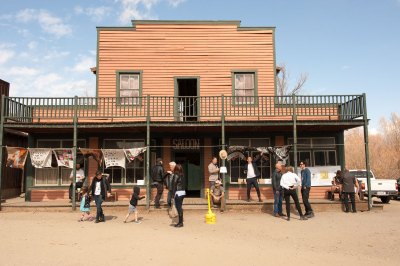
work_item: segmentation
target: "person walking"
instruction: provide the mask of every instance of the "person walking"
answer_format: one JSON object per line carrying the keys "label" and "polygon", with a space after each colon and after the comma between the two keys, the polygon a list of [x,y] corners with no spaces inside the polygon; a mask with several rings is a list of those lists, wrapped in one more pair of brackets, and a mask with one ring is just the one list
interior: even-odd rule
{"label": "person walking", "polygon": [[151,177],[152,179],[152,187],[154,187],[157,189],[157,193],[154,200],[154,204],[156,209],[160,209],[160,200],[162,196],[164,187],[163,180],[164,182],[164,175],[163,162],[162,158],[157,158],[156,161],[156,165],[152,167]]}
{"label": "person walking", "polygon": [[218,161],[217,157],[213,157],[212,160],[208,166],[208,169],[210,176],[209,175],[210,189],[211,189],[215,186],[215,182],[219,179],[219,172],[220,170],[217,164],[218,162]]}
{"label": "person walking", "polygon": [[282,205],[283,191],[281,186],[280,183],[283,171],[285,166],[280,163],[282,162],[278,162],[275,166],[275,170],[272,176],[271,181],[273,190],[274,198],[274,216],[276,217],[285,216],[282,212]]}
{"label": "person walking", "polygon": [[312,209],[311,205],[309,201],[309,197],[311,188],[311,173],[309,169],[306,166],[305,162],[301,161],[300,163],[301,173],[301,192],[303,203],[305,207],[305,214],[307,218],[311,218],[314,217],[314,213]]}
{"label": "person walking", "polygon": [[131,213],[134,213],[134,221],[136,224],[140,224],[142,222],[138,220],[138,214],[137,207],[138,201],[143,199],[147,197],[145,196],[140,196],[140,187],[138,186],[134,186],[133,189],[133,193],[130,200],[128,210],[128,212],[123,222],[126,223]]}
{"label": "person walking", "polygon": [[247,163],[244,167],[245,173],[246,173],[247,193],[247,201],[250,202],[250,196],[251,188],[253,185],[256,190],[258,197],[259,202],[262,202],[260,191],[257,178],[260,178],[260,172],[257,166],[256,162],[260,159],[261,155],[259,156],[254,158],[254,159],[250,156],[247,157]]}
{"label": "person walking", "polygon": [[109,197],[111,193],[111,187],[107,178],[103,176],[103,174],[99,169],[96,173],[96,175],[93,179],[89,189],[94,198],[97,210],[95,223],[104,222],[105,222],[105,218],[102,206],[103,201],[106,199],[106,196]]}
{"label": "person walking", "polygon": [[353,175],[346,169],[343,176],[342,181],[343,187],[342,185],[344,201],[345,212],[348,213],[349,211],[349,204],[348,202],[350,197],[350,199],[353,213],[356,213],[355,194],[355,187],[358,193],[359,187],[359,185],[357,180],[355,176]]}
{"label": "person walking", "polygon": [[185,181],[184,183],[184,178],[183,169],[181,165],[177,164],[174,169],[171,185],[172,194],[174,195],[174,201],[178,214],[178,223],[174,226],[178,228],[183,226],[183,209],[182,207],[184,198],[185,198],[186,193],[184,187]]}
{"label": "person walking", "polygon": [[293,172],[293,167],[289,166],[287,169],[286,173],[283,174],[281,178],[280,184],[283,189],[284,193],[286,208],[287,221],[290,221],[290,196],[294,200],[296,208],[300,216],[300,220],[307,220],[307,218],[303,215],[302,211],[297,194],[296,190],[298,185],[300,185],[300,181],[299,177],[295,174]]}

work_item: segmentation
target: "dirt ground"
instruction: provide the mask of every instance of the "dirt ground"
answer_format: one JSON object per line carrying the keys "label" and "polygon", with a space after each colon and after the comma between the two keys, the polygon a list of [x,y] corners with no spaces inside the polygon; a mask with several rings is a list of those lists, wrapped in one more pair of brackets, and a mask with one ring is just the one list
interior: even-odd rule
{"label": "dirt ground", "polygon": [[211,225],[205,224],[203,211],[186,211],[184,219],[185,227],[178,229],[171,226],[171,219],[164,213],[141,213],[142,224],[129,223],[123,224],[124,212],[106,212],[107,223],[95,224],[91,222],[77,222],[79,213],[35,213],[21,212],[17,213],[7,212],[0,213],[0,265],[152,265],[271,265],[277,263],[281,265],[342,265],[347,264],[362,265],[398,265],[400,250],[400,201],[392,201],[384,207],[384,211],[349,213],[330,212],[316,213],[316,217],[307,221],[300,221],[294,214],[290,222],[264,214],[230,212],[222,214],[217,213],[217,224]]}

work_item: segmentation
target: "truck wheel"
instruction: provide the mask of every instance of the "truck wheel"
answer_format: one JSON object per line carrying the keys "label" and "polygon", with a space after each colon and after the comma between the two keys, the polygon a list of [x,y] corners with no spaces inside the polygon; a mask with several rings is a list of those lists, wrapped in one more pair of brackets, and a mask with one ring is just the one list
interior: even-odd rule
{"label": "truck wheel", "polygon": [[381,197],[381,199],[382,203],[386,203],[386,204],[390,202],[390,197],[388,196],[384,197]]}

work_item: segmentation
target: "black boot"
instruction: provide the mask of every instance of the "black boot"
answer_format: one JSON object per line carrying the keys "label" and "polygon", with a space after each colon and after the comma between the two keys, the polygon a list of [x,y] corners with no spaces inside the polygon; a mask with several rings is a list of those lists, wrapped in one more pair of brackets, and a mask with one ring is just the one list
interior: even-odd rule
{"label": "black boot", "polygon": [[177,219],[179,219],[177,224],[174,226],[178,228],[179,227],[183,227],[183,215],[179,215],[179,218]]}

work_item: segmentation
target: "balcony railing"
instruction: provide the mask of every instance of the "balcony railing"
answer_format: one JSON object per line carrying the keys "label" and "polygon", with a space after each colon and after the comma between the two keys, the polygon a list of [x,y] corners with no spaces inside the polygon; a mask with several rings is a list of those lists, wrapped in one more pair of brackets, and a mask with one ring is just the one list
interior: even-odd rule
{"label": "balcony railing", "polygon": [[256,120],[261,121],[276,120],[291,120],[295,114],[299,120],[333,120],[344,121],[353,120],[363,116],[366,109],[364,105],[364,95],[335,95],[313,96],[299,96],[261,96],[255,97],[251,96],[207,96],[195,97],[187,96],[183,97],[163,96],[123,97],[81,97],[59,98],[13,97],[4,97],[4,117],[6,123],[43,123],[72,122],[75,115],[80,122],[100,122],[104,121],[113,122],[119,122],[146,121],[146,119],[153,121],[192,122],[220,121],[222,116],[228,121]]}

